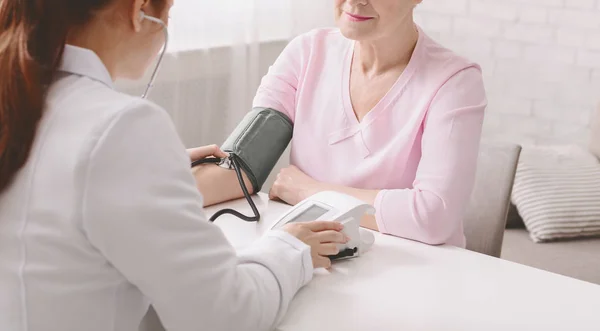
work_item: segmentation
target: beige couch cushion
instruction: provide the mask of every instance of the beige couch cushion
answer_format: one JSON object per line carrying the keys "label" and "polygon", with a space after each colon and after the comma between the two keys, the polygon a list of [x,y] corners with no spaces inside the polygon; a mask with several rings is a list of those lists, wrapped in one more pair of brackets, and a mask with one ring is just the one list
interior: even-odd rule
{"label": "beige couch cushion", "polygon": [[508,229],[504,235],[504,242],[502,252],[503,259],[537,268],[570,277],[594,283],[600,285],[600,253],[600,239],[586,239],[565,241],[542,244],[537,244],[532,241],[527,230],[523,229]]}

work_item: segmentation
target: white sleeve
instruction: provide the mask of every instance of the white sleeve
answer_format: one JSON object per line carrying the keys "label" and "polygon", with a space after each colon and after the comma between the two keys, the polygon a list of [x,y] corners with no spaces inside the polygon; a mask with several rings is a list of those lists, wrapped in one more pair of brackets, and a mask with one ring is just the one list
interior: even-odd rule
{"label": "white sleeve", "polygon": [[90,241],[120,273],[141,290],[153,304],[166,329],[175,331],[196,330],[268,330],[273,328],[283,315],[295,293],[311,279],[313,272],[309,247],[287,233],[273,232],[265,236],[251,248],[238,256],[218,227],[207,221],[202,209],[202,200],[189,167],[189,158],[166,112],[145,101],[137,101],[134,105],[116,116],[98,138],[89,155],[83,194],[83,228]]}

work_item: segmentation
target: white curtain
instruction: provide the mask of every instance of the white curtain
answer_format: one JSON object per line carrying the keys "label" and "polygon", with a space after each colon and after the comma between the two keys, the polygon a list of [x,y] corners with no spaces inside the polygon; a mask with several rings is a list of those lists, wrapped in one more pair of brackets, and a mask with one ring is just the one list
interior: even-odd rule
{"label": "white curtain", "polygon": [[[242,118],[251,108],[252,100],[262,77],[291,38],[315,28],[333,25],[333,0],[175,0],[170,19],[170,40],[169,47],[155,85],[150,94],[149,99],[159,104],[169,111],[185,144],[189,147],[213,143],[220,144]],[[153,68],[149,68],[146,78],[133,82],[118,82],[117,86],[123,91],[140,96]]]}

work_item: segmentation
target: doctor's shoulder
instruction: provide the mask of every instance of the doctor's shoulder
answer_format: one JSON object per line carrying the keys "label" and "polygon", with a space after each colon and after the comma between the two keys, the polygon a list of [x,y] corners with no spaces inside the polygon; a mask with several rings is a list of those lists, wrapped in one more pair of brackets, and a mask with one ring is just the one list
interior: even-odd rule
{"label": "doctor's shoulder", "polygon": [[174,123],[166,110],[151,101],[119,92],[114,90],[102,89],[92,95],[86,108],[95,108],[83,110],[89,113],[90,129],[87,139],[88,152],[93,153],[94,149],[112,147],[118,148],[125,144],[139,146],[140,152],[144,151],[149,152],[157,143],[168,144],[176,150],[181,150],[181,154],[185,155],[185,149],[177,134]]}
{"label": "doctor's shoulder", "polygon": [[170,122],[168,112],[150,101],[118,91],[102,83],[87,77],[76,77],[72,76],[57,81],[51,85],[47,95],[47,105],[51,113],[59,112],[70,118],[76,118],[80,125],[89,127],[90,134],[97,135],[105,131],[113,122],[131,117],[131,113],[150,113],[161,116],[166,116]]}

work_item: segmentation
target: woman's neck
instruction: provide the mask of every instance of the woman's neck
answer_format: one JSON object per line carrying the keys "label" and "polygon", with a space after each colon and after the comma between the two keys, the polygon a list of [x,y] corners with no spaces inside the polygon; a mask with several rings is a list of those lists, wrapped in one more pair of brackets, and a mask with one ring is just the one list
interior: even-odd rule
{"label": "woman's neck", "polygon": [[122,61],[126,53],[123,49],[124,41],[114,36],[123,36],[123,33],[118,33],[108,24],[104,21],[98,20],[94,20],[88,24],[70,32],[67,38],[67,44],[91,50],[98,56],[105,66],[114,82],[118,76],[119,68],[118,64]]}
{"label": "woman's neck", "polygon": [[358,70],[362,71],[366,76],[375,76],[393,69],[400,67],[404,68],[410,60],[419,37],[419,32],[412,20],[406,22],[398,31],[383,38],[371,41],[358,41],[356,47],[354,60]]}

